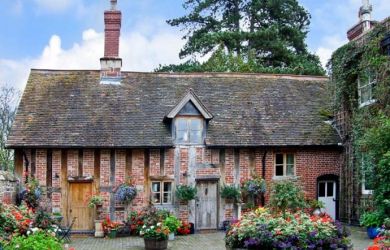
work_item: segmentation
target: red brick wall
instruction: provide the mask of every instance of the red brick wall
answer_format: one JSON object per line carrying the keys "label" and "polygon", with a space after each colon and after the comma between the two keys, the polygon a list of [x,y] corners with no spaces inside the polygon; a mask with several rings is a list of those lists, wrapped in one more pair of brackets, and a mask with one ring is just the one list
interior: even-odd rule
{"label": "red brick wall", "polygon": [[189,155],[188,148],[181,148],[180,151],[180,179],[179,177],[180,183],[181,185],[186,184],[187,184],[187,179],[185,175],[188,171],[189,159]]}
{"label": "red brick wall", "polygon": [[82,175],[85,176],[94,176],[94,150],[89,149],[83,151],[83,158]]}
{"label": "red brick wall", "polygon": [[164,175],[166,175],[168,177],[173,178],[174,174],[174,156],[175,152],[174,149],[166,149],[165,152],[164,169]]}
{"label": "red brick wall", "polygon": [[126,181],[125,178],[126,160],[126,151],[124,150],[116,150],[115,153],[116,153],[115,158],[115,185],[117,186]]}
{"label": "red brick wall", "polygon": [[37,151],[36,149],[36,177],[38,180],[40,185],[42,186],[46,186],[47,164],[47,150],[42,149],[38,149]]}
{"label": "red brick wall", "polygon": [[144,154],[144,150],[133,150],[132,153],[133,160],[132,169],[132,176],[134,184],[136,185],[138,190],[138,194],[137,196],[133,202],[134,205],[139,207],[138,209],[143,206],[147,205],[148,200],[146,199],[145,194],[145,188],[144,186],[145,182],[144,167],[145,163]]}
{"label": "red brick wall", "polygon": [[160,174],[160,150],[156,149],[152,149],[154,150],[150,150],[150,176],[159,176]]}
{"label": "red brick wall", "polygon": [[68,176],[78,176],[78,150],[69,150],[68,153],[67,166],[68,164]]}
{"label": "red brick wall", "polygon": [[234,182],[234,150],[229,148],[225,150],[225,183],[228,184],[233,184]]}

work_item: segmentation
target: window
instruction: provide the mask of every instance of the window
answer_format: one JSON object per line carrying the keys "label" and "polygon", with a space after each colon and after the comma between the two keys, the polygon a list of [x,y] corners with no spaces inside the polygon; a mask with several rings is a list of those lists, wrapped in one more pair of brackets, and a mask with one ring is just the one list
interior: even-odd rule
{"label": "window", "polygon": [[373,179],[375,175],[373,171],[373,167],[371,166],[370,161],[366,158],[368,157],[363,156],[361,162],[361,166],[362,176],[361,174],[362,180],[361,179],[362,189],[362,194],[372,194],[373,190],[373,185],[374,179]]}
{"label": "window", "polygon": [[294,176],[295,174],[295,159],[294,154],[288,153],[277,153],[275,156],[275,176]]}
{"label": "window", "polygon": [[376,84],[377,78],[376,74],[372,70],[368,71],[362,76],[358,78],[358,86],[359,102],[359,106],[362,107],[374,103],[375,101],[373,93],[374,88]]}
{"label": "window", "polygon": [[180,117],[176,119],[175,125],[176,137],[176,142],[178,143],[189,144],[199,144],[203,143],[203,120],[197,117]]}
{"label": "window", "polygon": [[152,196],[152,203],[155,204],[171,204],[172,202],[172,182],[170,181],[153,181],[151,190]]}

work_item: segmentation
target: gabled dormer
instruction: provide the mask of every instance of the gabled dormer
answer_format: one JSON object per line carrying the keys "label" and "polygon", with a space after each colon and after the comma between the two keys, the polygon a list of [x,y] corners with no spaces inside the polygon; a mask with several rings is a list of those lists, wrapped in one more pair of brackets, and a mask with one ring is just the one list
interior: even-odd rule
{"label": "gabled dormer", "polygon": [[188,92],[181,100],[168,114],[165,118],[171,121],[172,132],[172,136],[175,144],[188,145],[199,145],[204,144],[204,140],[206,136],[206,132],[207,122],[213,118],[212,114],[209,112],[205,106],[197,96],[191,88]]}

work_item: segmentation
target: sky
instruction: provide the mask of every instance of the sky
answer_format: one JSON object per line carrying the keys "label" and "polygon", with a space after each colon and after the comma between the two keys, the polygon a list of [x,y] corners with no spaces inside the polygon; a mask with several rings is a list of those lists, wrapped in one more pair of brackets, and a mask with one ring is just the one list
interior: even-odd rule
{"label": "sky", "polygon": [[[0,0],[0,85],[13,86],[21,90],[24,88],[31,68],[56,69],[99,69],[100,65],[99,58],[103,56],[104,30],[103,14],[104,10],[109,8],[109,0]],[[136,71],[151,71],[161,64],[180,63],[178,53],[185,42],[182,38],[185,32],[176,27],[170,27],[165,20],[181,16],[186,13],[182,6],[183,0],[118,0],[118,7],[122,12],[122,27],[121,34],[120,55],[123,59],[123,70]],[[324,66],[334,50],[347,42],[346,31],[358,22],[357,13],[362,0],[298,0],[311,14],[312,18],[307,40],[309,50],[318,55]],[[382,20],[390,14],[390,0],[369,0],[373,7],[373,20]]]}

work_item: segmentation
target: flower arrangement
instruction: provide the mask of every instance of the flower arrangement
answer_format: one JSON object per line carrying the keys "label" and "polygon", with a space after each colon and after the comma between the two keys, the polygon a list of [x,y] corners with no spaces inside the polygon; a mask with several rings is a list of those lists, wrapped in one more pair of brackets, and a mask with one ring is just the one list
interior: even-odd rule
{"label": "flower arrangement", "polygon": [[137,194],[137,190],[135,186],[131,183],[131,180],[128,181],[121,184],[117,187],[115,192],[116,200],[127,204],[129,203],[135,198]]}
{"label": "flower arrangement", "polygon": [[192,200],[196,198],[197,190],[195,187],[186,185],[180,185],[176,187],[176,196],[179,200],[184,201],[188,201]]}
{"label": "flower arrangement", "polygon": [[165,240],[167,239],[170,232],[169,228],[162,223],[160,222],[155,225],[144,225],[140,231],[140,236],[144,237],[146,239]]}
{"label": "flower arrangement", "polygon": [[37,179],[31,178],[29,182],[26,184],[26,188],[22,193],[22,200],[24,200],[27,206],[32,209],[36,209],[39,205],[40,198],[42,194],[42,190]]}
{"label": "flower arrangement", "polygon": [[328,215],[316,216],[312,216],[301,211],[293,213],[287,211],[284,217],[279,214],[272,214],[267,208],[259,208],[254,211],[246,213],[241,220],[236,223],[232,224],[226,234],[225,241],[227,246],[233,248],[277,249],[333,249],[339,247],[347,247],[350,243],[348,237],[348,232],[342,227],[340,223],[333,221]]}
{"label": "flower arrangement", "polygon": [[104,219],[102,223],[103,229],[106,234],[113,230],[117,230],[122,224],[122,223],[114,221],[111,220],[109,216],[105,216],[107,217]]}
{"label": "flower arrangement", "polygon": [[233,185],[226,185],[221,188],[221,197],[227,199],[236,201],[240,200],[241,195],[240,190],[239,188]]}
{"label": "flower arrangement", "polygon": [[266,192],[266,184],[265,180],[260,177],[258,177],[254,176],[252,179],[248,180],[243,183],[242,190],[252,196],[258,196]]}
{"label": "flower arrangement", "polygon": [[160,222],[163,222],[170,214],[169,210],[158,209],[152,206],[149,206],[144,208],[140,211],[131,211],[129,215],[127,220],[130,225],[132,233],[135,234],[139,234],[141,230],[144,225],[150,226],[155,225]]}
{"label": "flower arrangement", "polygon": [[180,235],[186,235],[190,234],[190,227],[191,227],[189,223],[187,222],[182,221],[181,224],[181,225],[177,230],[177,234]]}
{"label": "flower arrangement", "polygon": [[179,229],[181,225],[181,221],[176,217],[172,215],[171,215],[167,217],[163,222],[164,225],[170,229],[168,230],[172,233],[176,233],[178,229]]}
{"label": "flower arrangement", "polygon": [[368,250],[385,250],[390,249],[390,229],[386,229],[384,226],[380,231],[379,235],[373,240],[373,245],[372,245],[368,247]]}

